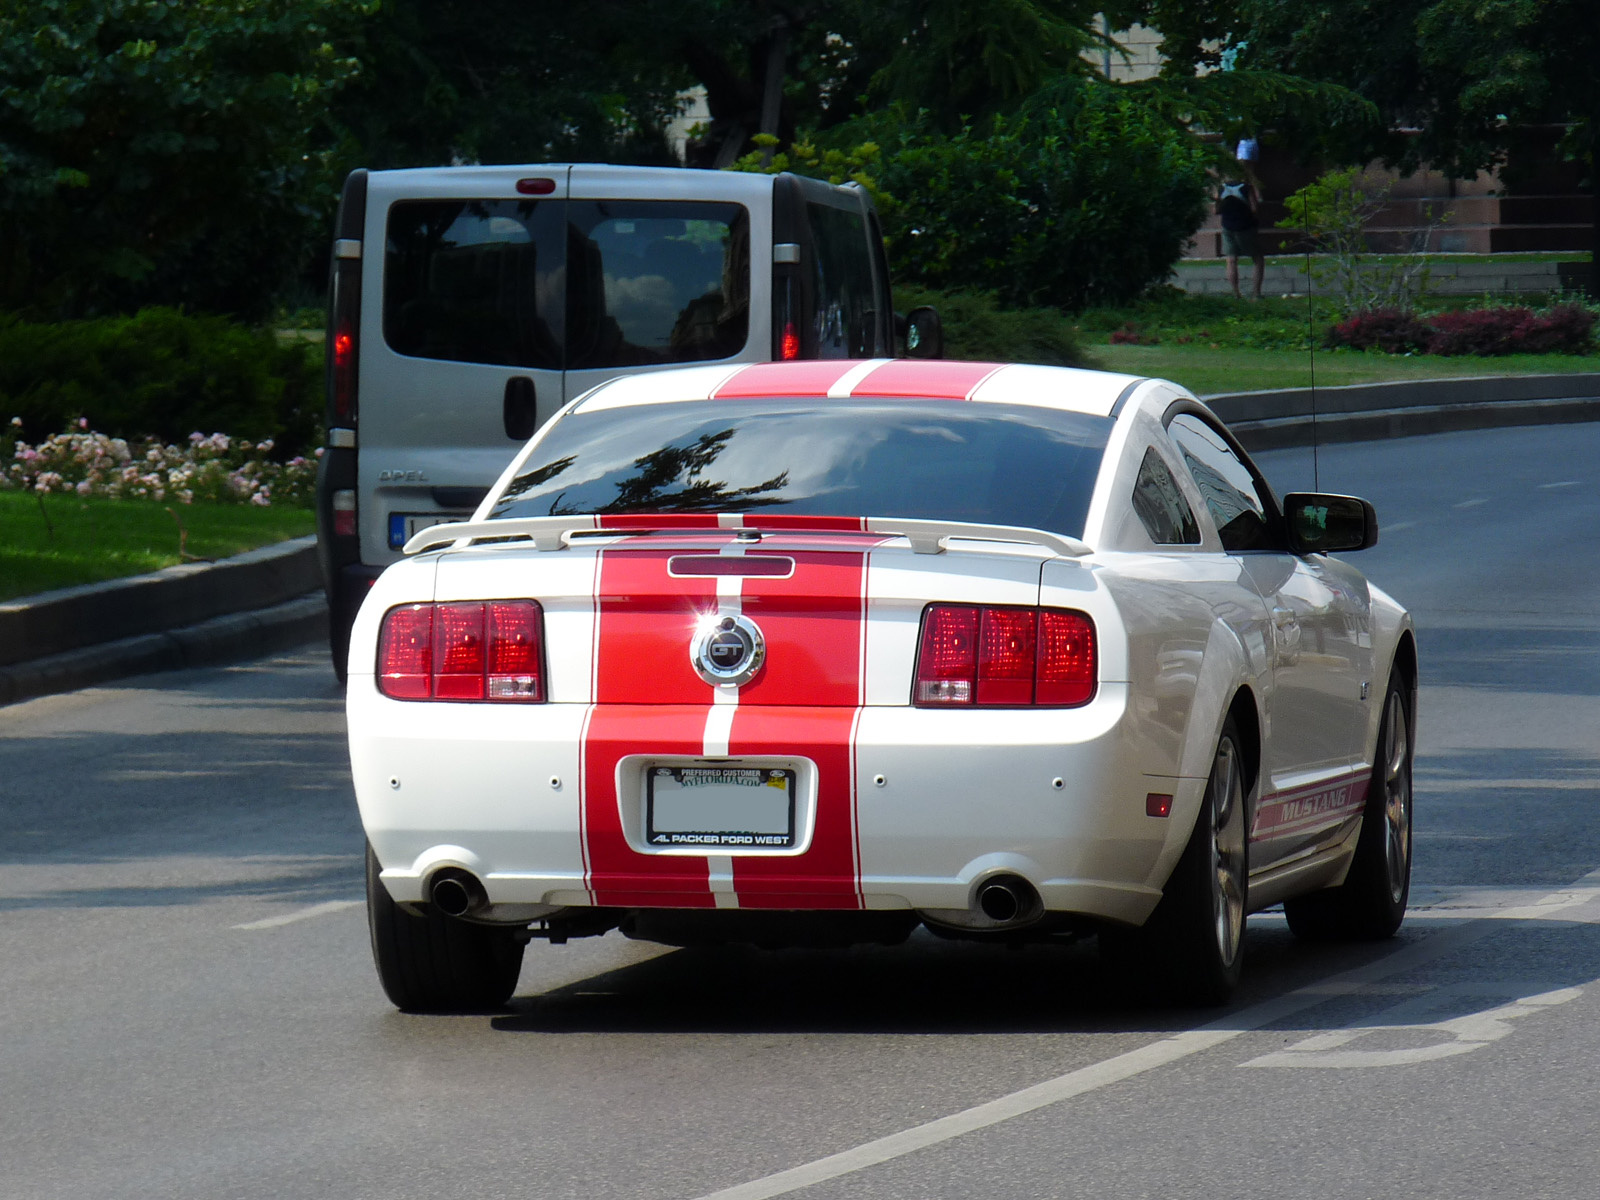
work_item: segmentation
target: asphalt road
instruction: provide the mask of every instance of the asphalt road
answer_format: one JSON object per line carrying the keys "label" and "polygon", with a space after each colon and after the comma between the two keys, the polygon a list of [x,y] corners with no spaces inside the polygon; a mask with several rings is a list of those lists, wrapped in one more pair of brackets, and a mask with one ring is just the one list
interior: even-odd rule
{"label": "asphalt road", "polygon": [[[1271,913],[1251,920],[1245,988],[1232,1009],[1201,1014],[1161,1009],[1122,994],[1088,947],[1011,952],[917,938],[904,947],[833,953],[666,951],[617,937],[531,948],[512,1010],[496,1017],[408,1017],[390,1010],[372,974],[360,897],[360,836],[344,756],[341,696],[318,650],[227,668],[154,676],[0,710],[0,1198],[59,1198],[539,1197],[884,1197],[1575,1197],[1595,1195],[1600,1162],[1600,658],[1600,425],[1468,433],[1325,450],[1321,484],[1374,499],[1385,531],[1360,565],[1418,613],[1424,673],[1417,781],[1415,909],[1398,939],[1377,947],[1303,947]],[[1292,450],[1263,457],[1280,488],[1309,484],[1309,455]]]}

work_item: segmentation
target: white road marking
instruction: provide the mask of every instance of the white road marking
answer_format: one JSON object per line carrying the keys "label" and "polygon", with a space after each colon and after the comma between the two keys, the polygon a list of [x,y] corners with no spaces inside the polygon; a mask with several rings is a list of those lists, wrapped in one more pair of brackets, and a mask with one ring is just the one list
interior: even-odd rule
{"label": "white road marking", "polygon": [[[1582,992],[1578,987],[1566,987],[1540,992],[1528,981],[1468,983],[1432,989],[1380,1012],[1363,1025],[1315,1034],[1291,1046],[1249,1060],[1239,1065],[1254,1068],[1326,1068],[1343,1069],[1409,1065],[1472,1052],[1506,1037],[1512,1030],[1511,1021],[1575,1000]],[[1452,1001],[1486,996],[1512,996],[1509,1003],[1431,1022],[1421,1019],[1441,1009],[1449,1011]],[[1379,1049],[1345,1049],[1351,1042],[1376,1035],[1393,1035],[1405,1032],[1416,1045]]]}
{"label": "white road marking", "polygon": [[1416,525],[1416,521],[1399,521],[1382,525],[1382,532],[1389,533],[1411,528]]}
{"label": "white road marking", "polygon": [[1453,506],[1457,509],[1467,509],[1485,504],[1489,502],[1488,498],[1484,498],[1480,497],[1457,503]]}
{"label": "white road marking", "polygon": [[[765,1200],[869,1168],[1176,1062],[1326,1002],[1330,996],[1362,992],[1378,981],[1448,955],[1496,931],[1495,923],[1487,921],[1468,921],[1410,945],[1381,960],[1259,1004],[1201,1026],[1059,1076],[984,1103],[793,1168],[702,1196],[698,1200]],[[1507,909],[1502,915],[1509,920],[1548,916],[1552,911],[1589,902],[1589,885],[1600,881],[1599,870],[1579,880],[1573,889],[1554,893],[1556,901]]]}
{"label": "white road marking", "polygon": [[1541,490],[1549,490],[1563,488],[1580,486],[1582,481],[1572,480],[1549,483],[1538,485]]}
{"label": "white road marking", "polygon": [[361,905],[364,901],[356,900],[336,900],[323,902],[290,912],[252,922],[235,925],[231,928],[241,930],[257,930],[277,927]]}

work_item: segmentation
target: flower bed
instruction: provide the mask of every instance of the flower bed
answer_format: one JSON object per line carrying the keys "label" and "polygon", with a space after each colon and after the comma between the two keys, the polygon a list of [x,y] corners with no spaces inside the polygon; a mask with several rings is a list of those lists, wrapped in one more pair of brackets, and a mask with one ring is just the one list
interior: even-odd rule
{"label": "flower bed", "polygon": [[90,431],[86,418],[37,445],[20,440],[21,420],[16,417],[0,439],[0,462],[10,460],[0,475],[0,489],[108,498],[134,498],[190,504],[196,501],[310,507],[314,496],[317,450],[313,458],[297,456],[285,462],[272,461],[273,440],[254,442],[220,433],[191,433],[185,445],[164,444],[160,439],[128,440]]}

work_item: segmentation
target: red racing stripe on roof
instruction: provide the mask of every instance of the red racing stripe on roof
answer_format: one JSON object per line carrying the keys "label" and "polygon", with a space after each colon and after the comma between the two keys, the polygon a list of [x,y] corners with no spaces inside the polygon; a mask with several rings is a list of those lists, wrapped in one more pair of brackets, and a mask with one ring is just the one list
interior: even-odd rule
{"label": "red racing stripe on roof", "polygon": [[889,362],[871,372],[852,389],[851,397],[922,397],[956,399],[967,399],[980,382],[1001,368],[999,364],[902,359]]}
{"label": "red racing stripe on roof", "polygon": [[812,360],[796,362],[755,364],[733,375],[712,394],[712,398],[779,397],[824,397],[836,381],[860,364],[853,360]]}

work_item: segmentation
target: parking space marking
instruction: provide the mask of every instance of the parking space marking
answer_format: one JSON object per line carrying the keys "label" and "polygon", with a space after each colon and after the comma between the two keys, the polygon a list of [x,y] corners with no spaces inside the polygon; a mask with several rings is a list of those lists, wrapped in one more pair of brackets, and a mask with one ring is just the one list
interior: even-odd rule
{"label": "parking space marking", "polygon": [[278,927],[311,918],[361,905],[363,900],[336,900],[323,902],[283,914],[233,926],[236,930],[257,930]]}
{"label": "parking space marking", "polygon": [[[1525,981],[1467,983],[1430,989],[1376,1014],[1366,1024],[1315,1034],[1293,1045],[1240,1063],[1247,1068],[1324,1068],[1345,1069],[1409,1065],[1455,1056],[1485,1047],[1512,1033],[1512,1021],[1574,1000],[1582,993],[1579,987],[1564,987],[1534,992],[1541,985]],[[1346,1049],[1352,1042],[1384,1036],[1416,1043],[1400,1047]],[[1472,1012],[1472,1001],[1510,996],[1509,1002]],[[1458,1016],[1429,1021],[1424,1018],[1442,1010],[1461,1012]]]}
{"label": "parking space marking", "polygon": [[[1331,996],[1359,993],[1380,981],[1451,954],[1498,931],[1497,921],[1472,920],[1444,929],[1375,962],[1149,1044],[972,1107],[808,1163],[704,1195],[697,1200],[766,1200],[869,1168],[1179,1061],[1327,1002]],[[1600,870],[1534,903],[1505,909],[1495,914],[1503,919],[1536,919],[1590,902]]]}

